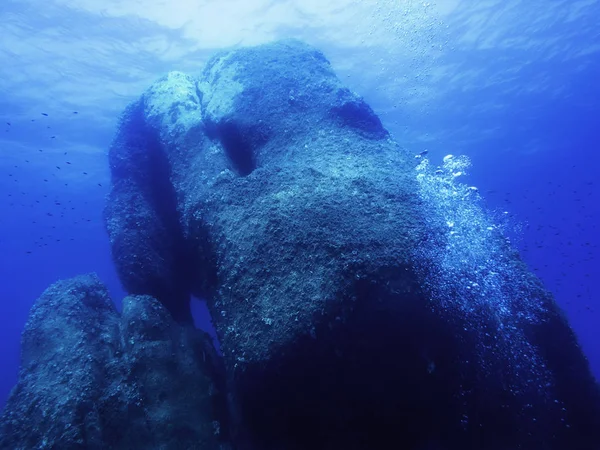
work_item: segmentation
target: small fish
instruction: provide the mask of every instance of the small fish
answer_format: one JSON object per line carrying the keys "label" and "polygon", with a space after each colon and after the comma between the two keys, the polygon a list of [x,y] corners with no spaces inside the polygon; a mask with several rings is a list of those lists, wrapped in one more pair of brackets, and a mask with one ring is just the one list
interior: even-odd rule
{"label": "small fish", "polygon": [[425,151],[421,151],[419,154],[419,155],[424,156],[428,154],[428,150],[423,150]]}
{"label": "small fish", "polygon": [[71,162],[67,161],[66,160],[66,164],[71,165]]}
{"label": "small fish", "polygon": [[56,168],[60,170],[61,169],[60,166],[56,166]]}
{"label": "small fish", "polygon": [[89,174],[87,172],[83,172],[84,176],[85,175]]}
{"label": "small fish", "polygon": [[49,116],[48,115],[47,113],[43,113],[42,111],[41,115],[45,116]]}
{"label": "small fish", "polygon": [[73,111],[73,114],[78,114],[78,111]]}
{"label": "small fish", "polygon": [[51,136],[51,139],[55,139],[57,137],[55,136]]}
{"label": "small fish", "polygon": [[7,125],[10,126],[11,126],[11,123],[10,122],[6,122]]}

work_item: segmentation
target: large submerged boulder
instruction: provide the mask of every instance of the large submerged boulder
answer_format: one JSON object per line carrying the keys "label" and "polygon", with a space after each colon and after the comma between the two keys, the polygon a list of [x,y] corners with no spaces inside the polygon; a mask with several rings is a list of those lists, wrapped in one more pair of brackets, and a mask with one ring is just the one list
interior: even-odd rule
{"label": "large submerged boulder", "polygon": [[[132,294],[121,318],[109,311],[89,320],[102,329],[117,329],[120,339],[102,347],[84,327],[79,340],[90,355],[102,354],[84,366],[100,380],[101,391],[77,390],[77,405],[104,405],[114,414],[115,442],[123,442],[131,428],[146,439],[146,449],[182,435],[190,438],[184,448],[212,448],[219,443],[206,426],[224,413],[207,393],[210,383],[227,387],[227,432],[238,450],[269,450],[401,448],[405,449],[550,450],[598,448],[600,441],[600,401],[597,384],[567,322],[549,294],[478,205],[475,190],[456,181],[466,164],[459,158],[447,157],[439,168],[430,168],[426,159],[414,157],[391,138],[365,100],[342,85],[322,53],[296,40],[215,54],[199,77],[173,72],[159,80],[125,111],[110,151],[112,189],[105,212],[114,260],[123,285]],[[27,386],[28,365],[3,418],[3,429],[25,440],[25,424],[17,413],[37,402],[50,402],[46,410],[57,427],[74,420],[59,399]],[[191,323],[189,296],[206,298],[222,348],[223,377],[206,338],[196,345],[182,326]],[[94,407],[86,406],[75,422],[95,439],[104,440]],[[185,370],[166,363],[168,345],[178,349],[174,358]],[[130,400],[147,388],[142,405]],[[197,396],[185,397],[179,387],[185,385]],[[146,339],[157,345],[137,347]],[[159,406],[169,399],[167,412]]]}
{"label": "large submerged boulder", "polygon": [[93,274],[55,283],[47,289],[34,305],[22,337],[22,361],[18,382],[13,390],[0,420],[0,449],[126,449],[149,448],[172,449],[226,449],[225,393],[215,380],[221,379],[218,359],[214,352],[210,338],[202,332],[177,325],[161,303],[149,296],[133,296],[124,298],[122,315],[117,312],[105,288]]}
{"label": "large submerged boulder", "polygon": [[125,287],[158,297],[178,321],[189,321],[188,295],[206,298],[221,343],[227,375],[234,440],[240,449],[368,449],[381,447],[463,449],[536,449],[591,448],[599,443],[599,391],[568,324],[550,296],[479,209],[470,191],[455,183],[451,157],[441,169],[430,170],[392,140],[366,101],[343,86],[320,51],[294,40],[223,52],[210,59],[199,78],[173,72],[156,82],[125,113],[110,152],[113,190],[106,210],[115,261]]}

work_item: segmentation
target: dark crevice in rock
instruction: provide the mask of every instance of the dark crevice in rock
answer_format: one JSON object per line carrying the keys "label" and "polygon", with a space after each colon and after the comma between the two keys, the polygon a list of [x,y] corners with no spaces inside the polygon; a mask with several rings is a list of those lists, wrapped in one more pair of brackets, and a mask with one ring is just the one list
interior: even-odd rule
{"label": "dark crevice in rock", "polygon": [[[165,265],[143,275],[144,279],[129,284],[125,278],[125,288],[132,294],[149,294],[160,300],[167,308],[178,323],[192,323],[191,313],[189,307],[191,279],[195,268],[194,254],[186,243],[183,234],[177,204],[177,195],[171,181],[171,166],[166,153],[160,142],[158,131],[147,125],[144,118],[142,102],[138,102],[129,110],[129,118],[120,131],[120,138],[116,139],[109,155],[112,174],[113,190],[121,193],[109,215],[120,216],[113,210],[126,211],[133,206],[123,199],[136,197],[142,207],[128,212],[130,218],[139,215],[140,220],[127,223],[121,217],[122,225],[130,230],[131,239],[124,242],[122,248],[113,246],[113,257],[119,267],[122,253],[133,253],[139,258],[145,254],[158,254]],[[149,216],[156,218],[153,223],[147,224],[144,219]],[[145,230],[137,230],[140,226]]]}
{"label": "dark crevice in rock", "polygon": [[216,123],[207,120],[205,124],[206,128],[207,136],[212,139],[217,139],[223,147],[228,158],[232,165],[235,172],[242,176],[246,176],[253,172],[257,167],[256,158],[256,151],[267,142],[269,138],[269,133],[262,124],[251,124],[241,123],[233,119],[229,118]]}
{"label": "dark crevice in rock", "polygon": [[[150,155],[149,168],[149,182],[147,186],[153,206],[165,229],[171,238],[171,252],[173,264],[171,275],[173,278],[169,287],[174,286],[177,293],[174,297],[181,298],[180,304],[165,304],[177,322],[190,323],[191,314],[189,309],[190,293],[190,287],[194,269],[194,255],[186,244],[181,226],[180,217],[177,206],[177,197],[171,181],[170,165],[167,156],[155,136],[148,149]],[[168,302],[173,292],[170,288],[163,292],[157,291],[154,295],[164,303]]]}
{"label": "dark crevice in rock", "polygon": [[238,173],[243,176],[247,176],[256,168],[256,164],[254,154],[254,149],[249,141],[247,133],[240,129],[238,125],[230,121],[221,122],[217,127],[218,135],[227,155]]}
{"label": "dark crevice in rock", "polygon": [[337,118],[346,126],[356,130],[366,137],[376,139],[381,139],[387,137],[389,133],[384,128],[379,118],[370,107],[362,98],[354,96],[351,92],[346,89],[340,89],[337,96],[341,103],[335,106],[331,110],[332,115]]}

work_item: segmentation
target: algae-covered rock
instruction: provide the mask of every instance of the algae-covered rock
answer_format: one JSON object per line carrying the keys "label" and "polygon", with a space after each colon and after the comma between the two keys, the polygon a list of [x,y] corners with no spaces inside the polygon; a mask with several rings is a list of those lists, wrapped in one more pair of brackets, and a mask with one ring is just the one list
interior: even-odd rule
{"label": "algae-covered rock", "polygon": [[[582,448],[599,443],[599,391],[570,328],[552,299],[498,232],[487,232],[482,219],[468,228],[471,218],[462,205],[474,205],[466,193],[459,193],[449,180],[420,172],[419,160],[392,140],[371,107],[339,81],[326,58],[318,50],[296,41],[283,41],[261,46],[236,49],[214,55],[197,78],[173,72],[159,80],[126,110],[111,150],[112,192],[105,212],[115,261],[124,286],[131,292],[156,296],[179,322],[189,322],[188,299],[191,294],[207,300],[223,351],[235,443],[241,449],[362,449],[394,447],[416,449],[434,445],[450,449],[561,449],[569,445]],[[470,240],[456,240],[458,228],[478,237],[476,253]],[[462,214],[450,221],[451,211]]]}
{"label": "algae-covered rock", "polygon": [[148,296],[132,296],[124,299],[122,316],[117,312],[105,288],[95,275],[86,275],[56,283],[47,289],[33,307],[22,338],[22,361],[18,382],[13,390],[0,420],[0,449],[122,449],[145,448],[176,449],[224,449],[227,435],[224,394],[221,383],[220,364],[209,339],[204,333],[177,325],[159,302]]}

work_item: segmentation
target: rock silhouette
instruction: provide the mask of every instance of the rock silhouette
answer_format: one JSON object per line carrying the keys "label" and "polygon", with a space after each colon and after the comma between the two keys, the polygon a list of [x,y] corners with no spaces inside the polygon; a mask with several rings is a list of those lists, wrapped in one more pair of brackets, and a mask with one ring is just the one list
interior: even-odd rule
{"label": "rock silhouette", "polygon": [[[124,112],[109,154],[112,182],[105,214],[115,265],[132,304],[158,300],[171,315],[162,314],[156,324],[178,322],[183,331],[191,322],[189,296],[206,298],[222,349],[223,374],[212,352],[209,365],[200,367],[201,376],[228,393],[227,408],[168,401],[176,424],[186,420],[185,409],[202,417],[197,423],[208,424],[214,416],[235,448],[254,450],[424,448],[476,450],[594,448],[600,444],[600,395],[587,363],[565,318],[551,297],[498,230],[489,225],[473,199],[477,191],[454,182],[461,160],[450,156],[434,171],[393,140],[365,100],[342,85],[321,52],[300,42],[289,40],[251,48],[242,48],[215,54],[198,77],[172,72],[156,82]],[[159,385],[150,381],[143,384],[154,399]],[[171,372],[177,386],[191,381]],[[207,437],[205,448],[226,443]],[[179,448],[197,448],[183,440]]]}

